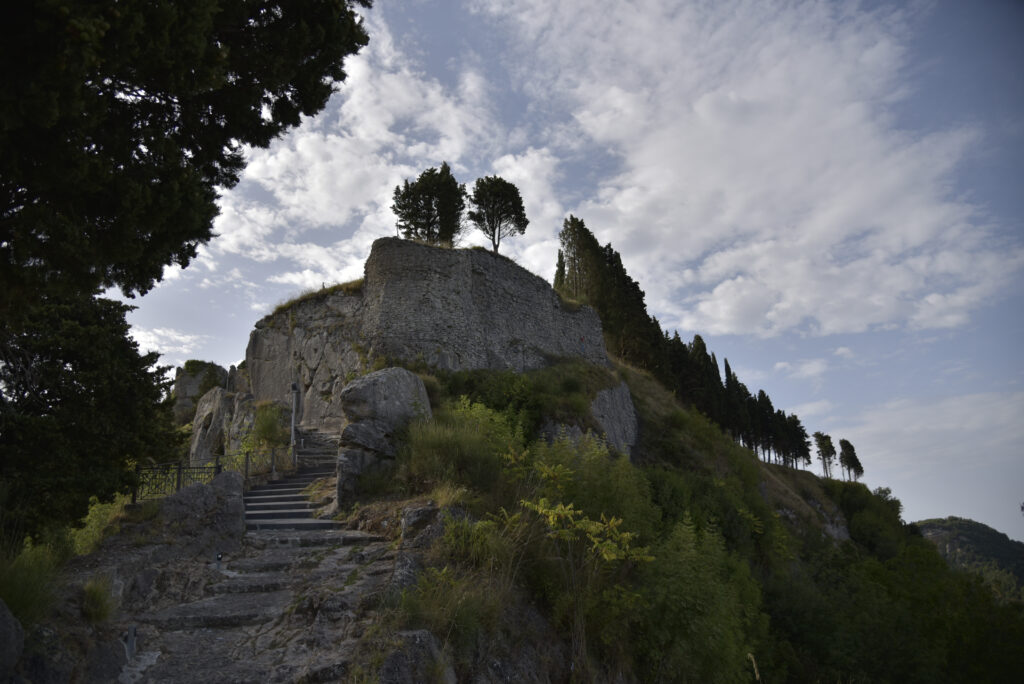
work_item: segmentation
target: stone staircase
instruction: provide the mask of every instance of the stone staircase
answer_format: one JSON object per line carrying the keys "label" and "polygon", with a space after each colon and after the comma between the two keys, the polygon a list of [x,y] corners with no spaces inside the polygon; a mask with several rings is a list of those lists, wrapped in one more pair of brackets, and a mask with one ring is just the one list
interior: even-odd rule
{"label": "stone staircase", "polygon": [[318,519],[313,517],[315,507],[302,492],[316,479],[334,476],[334,469],[321,466],[312,468],[303,469],[300,461],[300,470],[295,474],[278,481],[255,487],[244,495],[246,526],[248,530],[313,530],[336,529],[339,523],[329,519]]}
{"label": "stone staircase", "polygon": [[136,617],[139,631],[132,633],[130,659],[117,681],[126,683],[221,682],[337,682],[351,675],[363,632],[374,623],[381,594],[392,586],[397,551],[379,536],[350,530],[261,530],[248,532],[242,552],[208,565],[202,574],[204,588],[195,600],[171,604]]}
{"label": "stone staircase", "polygon": [[328,467],[332,468],[336,467],[340,438],[340,434],[321,430],[314,428],[301,428],[296,430],[296,454],[299,469],[316,469]]}

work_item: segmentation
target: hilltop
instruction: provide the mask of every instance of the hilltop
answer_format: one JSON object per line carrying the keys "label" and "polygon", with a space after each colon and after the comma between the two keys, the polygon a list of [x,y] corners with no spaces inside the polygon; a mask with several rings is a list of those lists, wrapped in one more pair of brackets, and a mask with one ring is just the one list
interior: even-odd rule
{"label": "hilltop", "polygon": [[944,519],[929,519],[914,523],[925,538],[934,543],[939,552],[952,567],[978,574],[1001,600],[1024,601],[1024,543],[1012,540],[1007,535],[981,523],[968,519],[950,516]]}
{"label": "hilltop", "polygon": [[[324,448],[337,473],[303,489],[328,527],[314,538],[266,532],[240,505],[243,477],[236,474],[223,506],[217,503],[227,484],[194,485],[151,510],[156,531],[131,523],[76,565],[61,612],[43,626],[62,672],[81,672],[102,655],[105,673],[118,668],[116,636],[140,621],[140,655],[128,663],[135,672],[172,682],[176,663],[202,651],[204,677],[252,678],[256,659],[283,681],[623,681],[1007,681],[1023,668],[1024,612],[1019,604],[1001,603],[974,577],[950,570],[920,529],[901,520],[901,503],[887,490],[816,476],[761,443],[763,457],[651,371],[605,351],[606,338],[630,348],[621,331],[607,331],[591,307],[566,301],[550,286],[506,259],[475,250],[446,250],[389,239],[376,242],[362,281],[307,294],[259,321],[251,334],[244,367],[210,374],[223,383],[194,399],[193,439],[229,451],[236,442],[256,454],[253,438],[267,414],[283,428],[294,400],[301,429],[338,436]],[[88,624],[85,599],[99,572],[107,573],[110,596],[121,604],[99,627]],[[214,543],[191,544],[173,531],[203,529],[205,520],[225,520]],[[119,562],[134,540],[156,560],[147,567]],[[205,376],[209,368],[195,363],[182,388]],[[627,416],[633,425],[628,444],[614,439]],[[36,667],[49,657],[37,649],[30,654]],[[258,646],[259,659],[241,656]],[[146,507],[128,510],[135,521]]]}

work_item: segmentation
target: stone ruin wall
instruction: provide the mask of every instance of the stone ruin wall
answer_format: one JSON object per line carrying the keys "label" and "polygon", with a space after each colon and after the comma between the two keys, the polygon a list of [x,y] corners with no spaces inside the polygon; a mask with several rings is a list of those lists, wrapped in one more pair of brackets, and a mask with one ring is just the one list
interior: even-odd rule
{"label": "stone ruin wall", "polygon": [[340,409],[340,393],[349,381],[369,370],[377,357],[410,362],[420,361],[443,370],[490,369],[524,371],[542,367],[555,358],[574,357],[598,364],[608,365],[599,318],[591,308],[567,309],[548,283],[505,258],[479,249],[454,250],[425,246],[393,237],[376,240],[365,268],[362,290],[351,295],[340,291],[306,299],[259,321],[251,334],[246,354],[246,365],[254,398],[274,400],[291,407],[291,383],[297,384],[301,395],[301,425],[339,432],[346,423]]}

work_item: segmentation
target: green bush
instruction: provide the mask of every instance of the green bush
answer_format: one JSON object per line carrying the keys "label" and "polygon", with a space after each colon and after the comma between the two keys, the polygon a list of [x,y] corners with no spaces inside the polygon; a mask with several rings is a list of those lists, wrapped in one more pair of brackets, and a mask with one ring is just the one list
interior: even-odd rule
{"label": "green bush", "polygon": [[534,435],[545,421],[578,425],[584,428],[594,428],[589,413],[590,405],[599,390],[614,386],[618,380],[610,369],[576,360],[559,362],[545,368],[522,373],[481,370],[465,371],[443,375],[441,381],[447,396],[467,396],[471,401],[481,403],[494,410],[503,412],[521,424],[526,435]]}
{"label": "green bush", "polygon": [[611,456],[603,440],[587,434],[576,442],[563,435],[551,443],[539,441],[531,445],[530,453],[534,461],[534,468],[541,469],[547,473],[537,495],[554,500],[572,502],[585,514],[594,519],[604,516],[621,518],[625,529],[641,536],[642,541],[650,541],[655,535],[662,514],[652,501],[649,483],[641,471],[631,464],[626,456]]}
{"label": "green bush", "polygon": [[112,594],[111,580],[107,575],[91,577],[83,587],[83,593],[81,611],[84,618],[91,624],[97,624],[108,621],[115,608],[115,600]]}
{"label": "green bush", "polygon": [[112,502],[102,503],[95,497],[91,497],[88,515],[82,521],[82,527],[71,532],[75,554],[84,555],[93,552],[106,536],[117,531],[116,522],[123,514],[126,506],[130,500],[130,495],[118,495]]}
{"label": "green bush", "polygon": [[12,540],[6,540],[0,547],[0,597],[26,630],[49,612],[54,599],[53,586],[57,576],[58,562],[56,555],[49,547],[24,545]]}
{"label": "green bush", "polygon": [[713,529],[698,533],[690,520],[686,518],[674,526],[670,535],[653,550],[655,560],[641,569],[638,585],[643,598],[636,618],[638,673],[643,681],[747,682],[753,678],[747,654],[756,650],[750,638],[765,630],[766,622],[759,612],[760,590],[746,566],[727,552],[722,538]]}
{"label": "green bush", "polygon": [[416,421],[409,426],[408,438],[399,455],[399,476],[415,491],[424,492],[445,481],[467,486],[480,491],[492,489],[500,477],[504,454],[513,449],[521,448],[522,441],[521,432],[502,414],[463,397],[437,411],[432,420]]}
{"label": "green bush", "polygon": [[470,660],[480,633],[495,626],[501,614],[504,596],[487,582],[486,577],[478,573],[459,573],[450,567],[427,568],[420,576],[414,589],[403,592],[400,603],[400,609],[407,627],[428,629],[443,640],[444,644],[453,646],[457,657],[463,661]]}

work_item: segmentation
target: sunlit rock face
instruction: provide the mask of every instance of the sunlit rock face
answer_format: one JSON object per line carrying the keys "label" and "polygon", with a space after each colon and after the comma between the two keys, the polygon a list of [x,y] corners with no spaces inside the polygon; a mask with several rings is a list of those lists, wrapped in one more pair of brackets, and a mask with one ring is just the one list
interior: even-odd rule
{"label": "sunlit rock face", "polygon": [[304,426],[340,431],[346,422],[340,407],[341,392],[348,382],[372,369],[379,358],[393,363],[421,363],[444,370],[486,369],[524,371],[539,368],[559,358],[581,358],[594,364],[608,364],[599,317],[590,307],[566,307],[548,283],[508,259],[480,249],[452,250],[427,246],[395,238],[383,238],[374,242],[361,287],[309,296],[260,320],[251,334],[246,355],[246,367],[255,399],[270,399],[291,406],[293,383],[299,394],[299,422]]}

